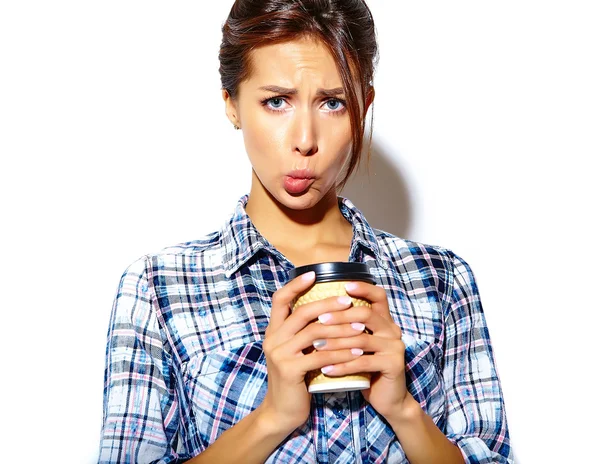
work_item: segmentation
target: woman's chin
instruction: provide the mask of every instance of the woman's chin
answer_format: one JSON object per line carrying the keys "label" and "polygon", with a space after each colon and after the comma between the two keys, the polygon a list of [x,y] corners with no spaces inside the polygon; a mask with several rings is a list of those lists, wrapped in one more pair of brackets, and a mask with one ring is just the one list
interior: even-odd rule
{"label": "woman's chin", "polygon": [[[323,194],[323,190],[315,183],[311,183],[303,190],[291,188],[286,188],[285,184],[276,185],[271,188],[267,188],[265,184],[261,183],[260,188],[266,195],[259,194],[256,199],[261,198],[265,199],[268,197],[274,202],[287,209],[300,211],[312,208],[320,204],[326,195]],[[335,201],[337,202],[337,196]]]}
{"label": "woman's chin", "polygon": [[291,194],[284,190],[275,199],[282,205],[290,209],[297,210],[306,210],[315,207],[323,208],[328,206],[325,204],[334,203],[337,205],[337,194],[335,189],[331,189],[328,194],[323,194],[320,190],[312,189],[312,188],[301,194]]}
{"label": "woman's chin", "polygon": [[290,209],[299,210],[303,210],[308,209],[316,205],[319,199],[315,198],[316,197],[308,192],[301,194],[289,194],[286,192],[283,197],[279,201],[282,205]]}
{"label": "woman's chin", "polygon": [[281,205],[287,208],[297,210],[304,210],[313,207],[319,203],[322,199],[320,192],[312,188],[309,188],[301,193],[290,192],[283,188],[278,194],[273,196]]}

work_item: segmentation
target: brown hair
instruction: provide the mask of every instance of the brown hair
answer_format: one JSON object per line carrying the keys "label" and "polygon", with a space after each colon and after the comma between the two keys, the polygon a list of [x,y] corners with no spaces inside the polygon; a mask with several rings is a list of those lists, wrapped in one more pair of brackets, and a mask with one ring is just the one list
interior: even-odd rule
{"label": "brown hair", "polygon": [[[330,51],[336,62],[346,95],[352,134],[352,154],[343,179],[339,184],[338,189],[344,186],[360,162],[365,124],[353,83],[359,79],[363,102],[365,102],[373,84],[374,71],[378,61],[378,51],[375,28],[371,13],[364,0],[236,0],[222,29],[223,37],[219,54],[222,87],[235,99],[241,82],[251,76],[250,53],[254,48],[293,40],[308,36],[321,41]],[[369,157],[374,117],[371,112],[371,127],[369,143]]]}

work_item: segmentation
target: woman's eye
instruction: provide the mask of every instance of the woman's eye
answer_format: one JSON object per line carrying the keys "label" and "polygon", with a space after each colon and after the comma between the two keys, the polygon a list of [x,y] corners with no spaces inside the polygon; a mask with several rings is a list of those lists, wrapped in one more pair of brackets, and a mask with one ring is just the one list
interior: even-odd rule
{"label": "woman's eye", "polygon": [[[262,104],[268,109],[279,112],[284,110],[284,106],[286,102],[285,98],[279,97],[272,97],[262,101]],[[338,99],[330,99],[325,102],[326,109],[333,113],[341,113],[345,111],[345,101]]]}
{"label": "woman's eye", "polygon": [[277,109],[281,108],[284,101],[283,99],[279,98],[273,98],[268,101],[271,103],[271,107],[275,108],[273,109]]}
{"label": "woman's eye", "polygon": [[340,109],[341,104],[342,105],[341,101],[337,100],[328,100],[327,103],[328,109],[335,111]]}

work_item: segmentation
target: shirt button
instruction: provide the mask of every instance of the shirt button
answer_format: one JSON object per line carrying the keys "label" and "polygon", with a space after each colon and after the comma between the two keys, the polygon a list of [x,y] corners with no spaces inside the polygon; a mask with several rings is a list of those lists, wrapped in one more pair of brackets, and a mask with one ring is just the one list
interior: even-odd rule
{"label": "shirt button", "polygon": [[333,409],[334,414],[339,418],[337,419],[343,419],[345,415],[344,412],[344,408],[339,406],[340,405],[335,405]]}

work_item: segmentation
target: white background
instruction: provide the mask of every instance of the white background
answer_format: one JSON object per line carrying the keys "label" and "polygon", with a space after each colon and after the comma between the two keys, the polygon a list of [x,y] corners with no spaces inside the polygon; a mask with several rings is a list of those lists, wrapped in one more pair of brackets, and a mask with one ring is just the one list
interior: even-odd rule
{"label": "white background", "polygon": [[[101,418],[105,340],[112,300],[122,271],[139,256],[181,241],[195,239],[219,226],[249,187],[250,171],[239,132],[234,131],[223,113],[217,58],[221,26],[232,2],[74,1],[22,1],[0,2],[1,305],[2,313],[2,461],[88,463],[96,458]],[[590,378],[598,368],[597,346],[599,298],[598,159],[600,152],[600,15],[597,1],[417,2],[370,0],[379,35],[382,59],[376,77],[374,153],[369,176],[361,175],[346,192],[376,226],[409,238],[450,248],[470,262],[478,279],[503,386],[514,449],[519,463],[587,463],[597,459],[598,386]]]}

